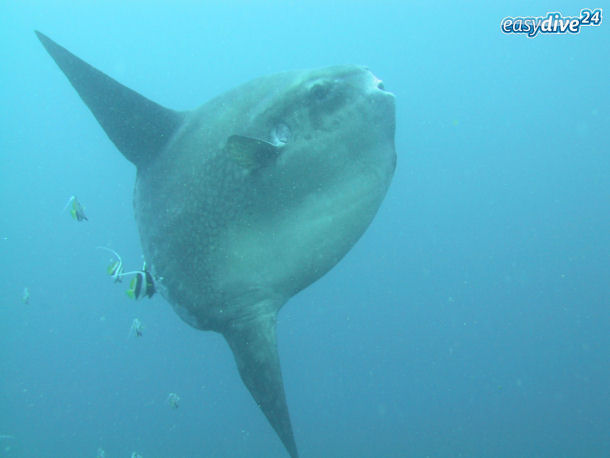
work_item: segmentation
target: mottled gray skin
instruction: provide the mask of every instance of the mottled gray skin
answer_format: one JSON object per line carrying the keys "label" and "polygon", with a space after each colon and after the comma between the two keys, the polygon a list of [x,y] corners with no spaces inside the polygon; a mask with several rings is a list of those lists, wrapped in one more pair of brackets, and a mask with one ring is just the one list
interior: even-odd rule
{"label": "mottled gray skin", "polygon": [[[162,281],[164,295],[184,320],[196,328],[222,332],[234,320],[248,319],[261,313],[275,313],[290,297],[322,276],[342,258],[362,234],[374,216],[387,190],[395,165],[393,96],[377,87],[378,81],[368,70],[353,65],[309,71],[287,72],[254,80],[211,101],[191,113],[166,149],[149,166],[139,168],[135,194],[135,210],[146,258]],[[251,172],[233,161],[224,151],[228,136],[238,134],[274,142],[273,131],[284,125],[290,133],[275,163]]]}
{"label": "mottled gray skin", "polygon": [[345,255],[367,228],[383,200],[395,169],[394,128],[394,98],[367,69],[355,66],[340,66],[314,70],[288,72],[256,79],[216,98],[191,112],[179,113],[160,106],[108,77],[37,31],[37,35],[120,151],[138,167],[134,206],[144,252],[156,280],[156,286],[183,319],[196,328],[221,332],[233,351],[242,380],[293,458],[298,456],[285,397],[276,342],[276,314],[289,298],[325,274]]}
{"label": "mottled gray skin", "polygon": [[[147,168],[139,167],[135,196],[136,217],[146,257],[160,281],[162,293],[186,322],[197,328],[221,332],[232,347],[243,380],[292,455],[296,457],[276,348],[275,315],[288,299],[329,271],[349,250],[371,222],[388,188],[395,166],[393,96],[378,87],[378,80],[367,70],[353,65],[309,71],[283,73],[254,80],[203,105],[191,114],[164,151]],[[277,131],[288,133],[277,160],[272,164],[252,171],[240,166],[225,152],[226,139],[234,133],[274,142]]]}

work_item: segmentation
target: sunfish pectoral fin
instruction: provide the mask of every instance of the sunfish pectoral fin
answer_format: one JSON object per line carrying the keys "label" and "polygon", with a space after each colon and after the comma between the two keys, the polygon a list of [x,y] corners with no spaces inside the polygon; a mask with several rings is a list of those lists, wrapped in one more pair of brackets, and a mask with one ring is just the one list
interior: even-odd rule
{"label": "sunfish pectoral fin", "polygon": [[291,425],[284,389],[276,340],[276,313],[272,312],[252,319],[232,322],[223,333],[233,352],[241,378],[256,402],[280,438],[291,457],[296,458],[298,454]]}
{"label": "sunfish pectoral fin", "polygon": [[232,135],[227,140],[225,151],[234,162],[251,171],[261,168],[270,164],[280,155],[281,147],[260,139],[239,135]]}
{"label": "sunfish pectoral fin", "polygon": [[183,121],[184,113],[171,110],[163,107],[124,86],[85,62],[40,32],[36,31],[37,36],[45,48],[66,76],[95,117],[111,140],[125,157],[137,166],[145,165],[149,161],[164,147]]}

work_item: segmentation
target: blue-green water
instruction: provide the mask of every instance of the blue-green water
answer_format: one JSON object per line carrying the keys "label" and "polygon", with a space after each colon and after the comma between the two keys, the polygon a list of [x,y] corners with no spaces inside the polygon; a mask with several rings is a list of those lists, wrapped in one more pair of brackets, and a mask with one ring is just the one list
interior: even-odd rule
{"label": "blue-green water", "polygon": [[[278,335],[287,396],[301,457],[559,457],[610,456],[610,43],[609,24],[584,28],[579,35],[504,35],[499,26],[505,16],[543,16],[551,10],[570,16],[604,5],[572,2],[512,2],[510,7],[488,2],[344,2],[113,2],[3,2],[0,6],[1,87],[0,156],[0,457],[95,457],[99,447],[110,457],[129,457],[134,450],[146,457],[283,457],[286,451],[240,381],[231,353],[221,336],[194,330],[183,323],[161,297],[133,302],[104,274],[109,256],[94,247],[111,245],[137,268],[141,252],[131,206],[135,169],[117,151],[32,33],[37,28],[99,69],[164,106],[187,110],[251,78],[284,70],[347,63],[366,64],[396,96],[398,166],[390,191],[371,227],[344,260],[326,276],[291,300],[280,313]],[[77,224],[62,208],[73,193],[82,201],[90,221]],[[143,322],[143,337],[128,336],[135,317]],[[180,408],[172,410],[166,402],[169,392],[180,394]],[[29,304],[22,303],[23,288],[30,289]]]}

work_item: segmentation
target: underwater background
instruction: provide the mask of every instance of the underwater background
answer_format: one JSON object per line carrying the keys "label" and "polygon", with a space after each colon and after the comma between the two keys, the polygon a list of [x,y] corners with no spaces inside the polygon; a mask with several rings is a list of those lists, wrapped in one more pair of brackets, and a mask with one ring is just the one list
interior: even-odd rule
{"label": "underwater background", "polygon": [[[134,302],[105,273],[110,255],[95,246],[110,246],[121,254],[128,270],[141,267],[141,250],[131,204],[136,169],[116,149],[34,35],[35,28],[128,87],[171,109],[188,110],[254,77],[286,70],[346,63],[366,64],[396,96],[397,169],[389,193],[372,225],[348,255],[331,272],[289,301],[278,317],[278,343],[294,432],[301,457],[610,457],[610,29],[606,18],[599,27],[583,27],[579,35],[504,35],[499,24],[505,16],[544,16],[550,10],[577,17],[581,9],[609,6],[569,1],[462,2],[394,1],[111,2],[7,1],[0,3],[1,96],[0,145],[0,457],[130,457],[133,451],[148,457],[285,457],[285,450],[239,378],[231,352],[220,335],[195,330],[182,322],[160,295]],[[89,221],[76,223],[63,208],[72,194],[84,205]],[[129,331],[135,317],[144,324],[141,338]],[[170,392],[180,395],[179,408],[173,410],[167,401]]]}

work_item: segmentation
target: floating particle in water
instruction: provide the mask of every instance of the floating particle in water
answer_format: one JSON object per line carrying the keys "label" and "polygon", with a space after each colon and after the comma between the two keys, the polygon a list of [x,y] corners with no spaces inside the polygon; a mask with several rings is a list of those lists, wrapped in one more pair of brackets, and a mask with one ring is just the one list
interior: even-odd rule
{"label": "floating particle in water", "polygon": [[25,287],[22,294],[22,302],[27,305],[30,301],[30,293],[28,288],[26,287]]}
{"label": "floating particle in water", "polygon": [[134,318],[134,319],[131,326],[129,336],[134,335],[137,337],[141,337],[143,334],[143,327],[142,323],[138,318]]}
{"label": "floating particle in water", "polygon": [[167,400],[167,402],[172,409],[177,409],[179,406],[180,397],[175,393],[169,393]]}

